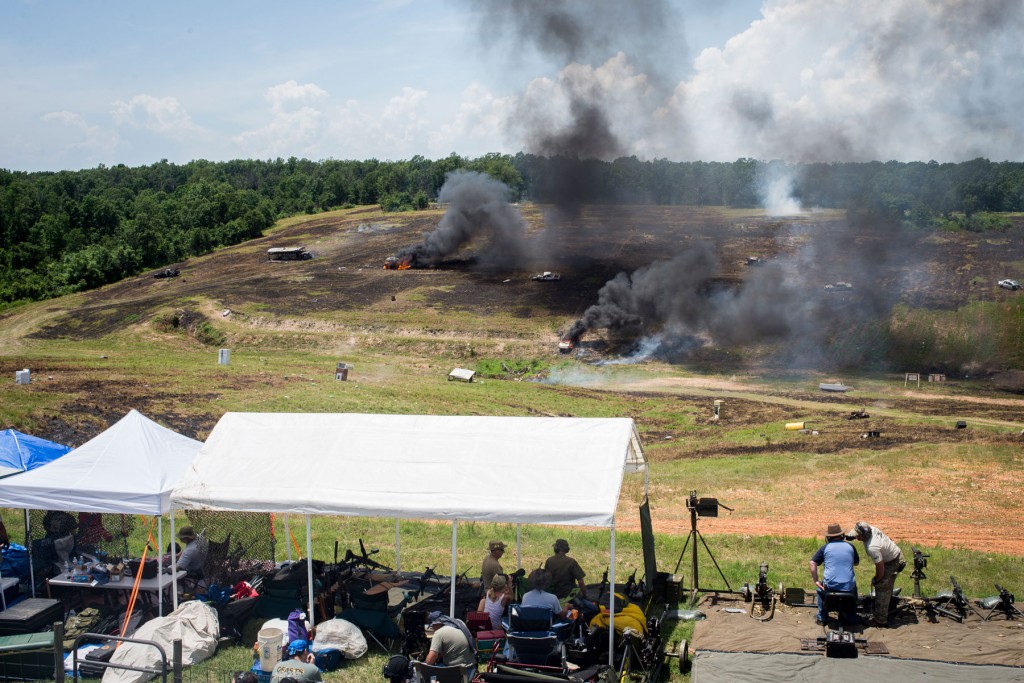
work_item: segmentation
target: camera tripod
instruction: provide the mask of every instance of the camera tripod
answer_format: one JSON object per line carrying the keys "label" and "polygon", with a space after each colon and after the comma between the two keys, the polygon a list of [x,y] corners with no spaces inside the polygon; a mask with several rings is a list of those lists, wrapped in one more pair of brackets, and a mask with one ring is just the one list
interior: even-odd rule
{"label": "camera tripod", "polygon": [[[732,508],[720,504],[716,498],[698,498],[695,491],[691,491],[687,500],[686,505],[690,513],[691,528],[674,570],[674,574],[678,570],[689,546],[692,550],[691,557],[690,604],[695,605],[698,593],[737,593],[731,587],[704,538],[698,529],[697,524],[699,516],[712,517],[717,517],[719,506],[732,512]],[[698,540],[703,546],[727,588],[726,590],[701,587],[699,580],[698,552]]]}

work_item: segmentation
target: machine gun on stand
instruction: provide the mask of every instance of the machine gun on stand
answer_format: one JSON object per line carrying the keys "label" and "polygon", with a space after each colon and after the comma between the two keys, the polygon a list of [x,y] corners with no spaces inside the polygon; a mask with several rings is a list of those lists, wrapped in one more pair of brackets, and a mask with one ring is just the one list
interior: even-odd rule
{"label": "machine gun on stand", "polygon": [[[738,594],[732,588],[703,537],[697,527],[699,517],[718,517],[719,506],[731,512],[733,509],[722,504],[715,498],[698,498],[696,491],[690,491],[689,496],[686,501],[686,506],[690,513],[691,529],[680,555],[673,573],[677,572],[689,546],[692,541],[691,558],[690,605],[696,605],[698,594],[703,593],[713,593],[716,598],[719,593]],[[726,585],[726,589],[721,589],[702,587],[699,581],[698,548],[698,541],[703,545],[719,575]]]}
{"label": "machine gun on stand", "polygon": [[[759,578],[753,589],[745,582],[740,592],[746,602],[750,603],[749,615],[753,618],[760,621],[768,621],[774,616],[776,604],[776,598],[774,590],[768,584],[768,563],[761,563],[759,570]],[[759,608],[759,613],[755,614],[755,608]]]}
{"label": "machine gun on stand", "polygon": [[[956,621],[962,624],[969,611],[984,619],[984,615],[971,605],[970,601],[964,596],[962,589],[955,577],[949,576],[952,586],[952,591],[941,594],[937,597],[928,601],[930,609]],[[955,611],[948,608],[953,607]]]}
{"label": "machine gun on stand", "polygon": [[929,556],[918,549],[912,546],[912,550],[914,558],[914,570],[910,576],[914,581],[914,585],[913,598],[922,598],[920,587],[920,583],[921,579],[927,578],[923,570],[927,567],[927,559]]}
{"label": "machine gun on stand", "polygon": [[981,606],[990,610],[984,618],[987,622],[998,612],[1005,614],[1008,619],[1020,618],[1024,618],[1024,614],[1020,609],[1015,606],[1015,596],[996,582],[995,587],[1000,594],[980,601]]}

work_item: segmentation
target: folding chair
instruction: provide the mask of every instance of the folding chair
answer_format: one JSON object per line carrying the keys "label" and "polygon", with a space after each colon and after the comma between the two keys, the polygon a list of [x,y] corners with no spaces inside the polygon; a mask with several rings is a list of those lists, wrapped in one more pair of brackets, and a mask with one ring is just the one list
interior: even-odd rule
{"label": "folding chair", "polygon": [[352,607],[346,609],[336,616],[358,626],[385,651],[390,651],[390,645],[400,634],[396,619],[408,601],[408,597],[395,606],[390,606],[388,590],[368,594],[362,584],[354,584],[349,587],[349,595]]}
{"label": "folding chair", "polygon": [[512,604],[509,609],[509,621],[507,631],[512,632],[533,632],[550,631],[553,623],[553,614],[550,609],[543,607],[525,607],[519,604]]}
{"label": "folding chair", "polygon": [[430,683],[433,679],[438,683],[467,683],[471,681],[477,670],[476,664],[472,664],[456,666],[445,666],[429,665],[424,662],[413,660],[413,667],[416,675],[413,683]]}
{"label": "folding chair", "polygon": [[521,632],[506,634],[512,660],[524,664],[548,666],[560,666],[563,657],[562,646],[556,635],[550,632]]}

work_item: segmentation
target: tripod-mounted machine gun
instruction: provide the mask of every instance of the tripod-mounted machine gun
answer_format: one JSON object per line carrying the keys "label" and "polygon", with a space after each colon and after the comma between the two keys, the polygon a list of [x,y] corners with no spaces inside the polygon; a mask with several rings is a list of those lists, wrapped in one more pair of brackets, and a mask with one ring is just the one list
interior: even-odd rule
{"label": "tripod-mounted machine gun", "polygon": [[[731,512],[733,509],[719,503],[718,498],[698,498],[696,491],[691,491],[686,501],[686,506],[690,513],[691,529],[680,555],[673,573],[677,573],[688,547],[692,544],[690,594],[690,605],[696,604],[698,593],[705,592],[738,594],[732,588],[718,564],[706,542],[697,527],[698,517],[717,517],[719,506]],[[701,587],[699,581],[698,554],[698,541],[703,545],[720,576],[727,586],[726,590]]]}
{"label": "tripod-mounted machine gun", "polygon": [[964,595],[961,587],[955,577],[949,576],[952,586],[950,591],[943,592],[935,598],[927,600],[926,604],[927,608],[956,621],[962,623],[970,611],[984,620],[985,618],[970,602]]}
{"label": "tripod-mounted machine gun", "polygon": [[984,617],[985,622],[991,620],[997,613],[1001,613],[1005,615],[1007,619],[1024,618],[1024,614],[1020,609],[1015,606],[1015,596],[996,582],[995,587],[999,595],[981,599],[979,602],[980,606],[989,610],[988,614]]}
{"label": "tripod-mounted machine gun", "polygon": [[768,621],[774,616],[776,604],[776,595],[774,589],[768,585],[768,563],[760,564],[758,581],[752,589],[748,583],[744,583],[740,592],[746,602],[750,602],[749,615],[753,618],[760,621]]}
{"label": "tripod-mounted machine gun", "polygon": [[914,581],[913,597],[921,600],[920,581],[927,577],[923,571],[927,566],[927,559],[929,555],[925,554],[917,548],[912,547],[914,567],[911,577]]}

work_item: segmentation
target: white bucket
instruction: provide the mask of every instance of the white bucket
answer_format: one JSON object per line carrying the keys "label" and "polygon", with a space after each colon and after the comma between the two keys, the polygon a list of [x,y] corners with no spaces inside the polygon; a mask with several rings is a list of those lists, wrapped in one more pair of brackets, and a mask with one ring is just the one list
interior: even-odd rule
{"label": "white bucket", "polygon": [[266,628],[258,631],[259,662],[261,670],[267,672],[271,671],[274,667],[282,659],[283,630],[275,628]]}

